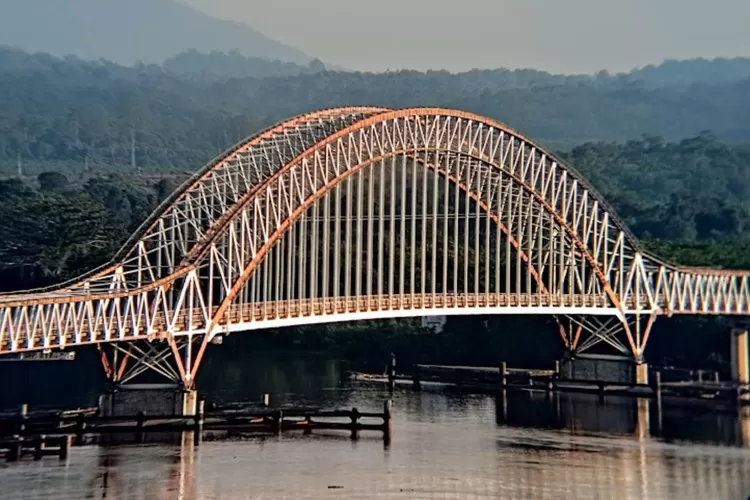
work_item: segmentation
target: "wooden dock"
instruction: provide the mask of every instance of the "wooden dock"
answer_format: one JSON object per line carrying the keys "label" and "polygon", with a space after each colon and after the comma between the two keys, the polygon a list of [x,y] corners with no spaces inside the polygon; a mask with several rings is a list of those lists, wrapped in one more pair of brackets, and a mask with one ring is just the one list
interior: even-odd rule
{"label": "wooden dock", "polygon": [[249,433],[271,433],[278,434],[290,431],[299,431],[308,434],[316,430],[346,431],[356,440],[362,431],[381,432],[386,445],[390,442],[392,405],[390,399],[384,403],[382,412],[360,412],[356,407],[349,410],[326,410],[314,408],[240,409],[233,411],[219,411],[205,412],[203,401],[199,405],[198,412],[192,416],[158,415],[147,415],[143,413],[119,416],[100,416],[91,409],[62,412],[45,412],[29,413],[25,404],[17,414],[0,414],[0,456],[5,456],[9,460],[17,460],[27,455],[33,455],[36,459],[53,454],[66,459],[71,444],[83,444],[86,436],[108,436],[118,434],[131,434],[136,442],[142,441],[146,434],[192,432],[196,433],[196,445],[200,442],[204,432],[219,431]]}
{"label": "wooden dock", "polygon": [[68,435],[39,435],[31,437],[26,437],[16,436],[0,440],[0,456],[4,457],[9,461],[16,461],[20,460],[25,456],[32,455],[36,461],[47,455],[57,456],[62,460],[67,459],[69,451],[72,441],[72,437]]}
{"label": "wooden dock", "polygon": [[650,384],[637,384],[615,383],[587,380],[561,379],[559,369],[535,369],[509,368],[505,362],[496,367],[423,364],[412,365],[410,373],[398,373],[389,368],[385,375],[360,373],[351,373],[350,378],[354,380],[389,383],[391,387],[396,383],[411,383],[416,390],[423,384],[437,384],[454,386],[462,389],[484,391],[511,390],[592,393],[602,396],[609,395],[619,395],[637,397],[668,398],[688,398],[743,405],[750,404],[750,387],[731,381],[720,381],[717,376],[705,381],[702,375],[696,380],[674,380],[662,382],[661,372],[654,373]]}

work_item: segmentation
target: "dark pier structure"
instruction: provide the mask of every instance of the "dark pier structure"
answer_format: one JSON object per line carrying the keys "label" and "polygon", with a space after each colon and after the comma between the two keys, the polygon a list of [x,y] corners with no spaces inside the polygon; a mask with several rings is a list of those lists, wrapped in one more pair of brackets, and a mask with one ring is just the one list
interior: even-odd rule
{"label": "dark pier structure", "polygon": [[61,459],[66,459],[71,446],[85,444],[95,440],[112,443],[125,442],[145,442],[150,435],[160,437],[187,432],[195,434],[194,444],[199,444],[205,435],[270,434],[298,431],[308,434],[316,430],[343,431],[348,432],[352,439],[357,439],[362,431],[381,432],[386,445],[390,444],[392,405],[389,399],[383,403],[383,412],[362,412],[355,408],[348,410],[327,410],[312,408],[272,408],[206,411],[204,401],[197,402],[197,411],[192,415],[180,414],[179,408],[171,412],[155,414],[138,413],[131,415],[103,415],[96,408],[71,411],[50,411],[30,413],[27,405],[23,405],[19,413],[0,415],[0,455],[13,462],[27,455],[39,459],[46,455],[56,455]]}

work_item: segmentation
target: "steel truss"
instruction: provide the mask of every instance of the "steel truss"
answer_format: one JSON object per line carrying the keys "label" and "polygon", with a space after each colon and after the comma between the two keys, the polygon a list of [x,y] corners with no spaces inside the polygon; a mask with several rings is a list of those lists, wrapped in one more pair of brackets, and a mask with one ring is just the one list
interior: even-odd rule
{"label": "steel truss", "polygon": [[[637,363],[644,363],[644,351],[654,322],[658,314],[648,315],[628,315],[622,319],[617,316],[566,316],[557,319],[559,329],[564,344],[571,353],[576,354],[599,350],[614,352],[623,355],[632,356]],[[634,352],[630,346],[627,332],[632,332],[636,347]]]}
{"label": "steel truss", "polygon": [[[193,362],[179,374],[189,386],[208,342],[225,332],[332,321],[447,314],[549,314],[572,318],[597,341],[563,336],[574,347],[587,350],[592,342],[605,342],[640,359],[655,317],[674,314],[749,314],[748,273],[676,267],[646,253],[603,201],[576,172],[524,137],[501,124],[473,114],[441,109],[341,108],[299,116],[246,140],[200,171],[152,215],[109,265],[62,287],[0,297],[0,353],[59,348],[76,345],[203,337]],[[617,323],[622,331],[617,337],[606,332]]]}
{"label": "steel truss", "polygon": [[150,375],[156,375],[161,380],[166,379],[176,384],[185,386],[189,388],[193,386],[197,366],[194,362],[203,345],[203,336],[182,336],[153,342],[145,341],[137,341],[102,343],[97,344],[103,368],[109,382],[114,386],[145,380]]}

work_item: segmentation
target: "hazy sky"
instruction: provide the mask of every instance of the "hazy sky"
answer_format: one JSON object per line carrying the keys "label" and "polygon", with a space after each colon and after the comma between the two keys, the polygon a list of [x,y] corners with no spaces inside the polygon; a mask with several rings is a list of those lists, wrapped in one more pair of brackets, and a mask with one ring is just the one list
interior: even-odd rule
{"label": "hazy sky", "polygon": [[266,0],[180,0],[216,17],[246,22],[266,35],[299,48],[330,63],[360,70],[378,70],[402,68],[463,70],[472,68],[531,67],[557,72],[591,72],[602,68],[619,71],[669,58],[705,57],[750,55],[750,0]]}

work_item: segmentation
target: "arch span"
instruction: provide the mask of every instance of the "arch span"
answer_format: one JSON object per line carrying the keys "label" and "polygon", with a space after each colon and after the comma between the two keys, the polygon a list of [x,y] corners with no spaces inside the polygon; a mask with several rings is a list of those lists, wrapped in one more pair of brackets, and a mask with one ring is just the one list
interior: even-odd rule
{"label": "arch span", "polygon": [[327,321],[429,314],[524,313],[615,316],[622,324],[632,353],[641,354],[648,334],[631,328],[627,317],[669,314],[749,314],[750,298],[747,272],[679,268],[644,252],[608,206],[579,175],[536,144],[496,121],[461,111],[427,108],[393,110],[371,107],[351,107],[299,115],[241,143],[198,172],[146,221],[109,267],[56,290],[0,297],[0,353],[146,338],[204,335],[206,339],[224,331]]}

